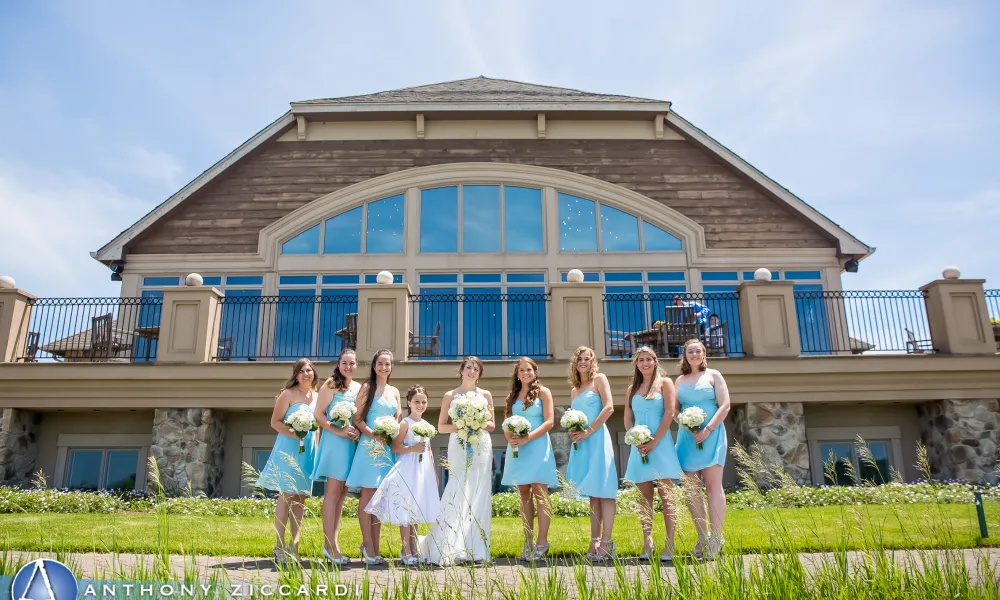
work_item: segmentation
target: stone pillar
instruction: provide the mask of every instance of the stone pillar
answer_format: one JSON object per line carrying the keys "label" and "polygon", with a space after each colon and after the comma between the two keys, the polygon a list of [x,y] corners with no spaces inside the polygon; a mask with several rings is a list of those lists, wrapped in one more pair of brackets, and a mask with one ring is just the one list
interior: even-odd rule
{"label": "stone pillar", "polygon": [[556,406],[554,409],[554,426],[550,433],[550,439],[552,446],[557,469],[561,476],[564,477],[568,463],[571,444],[568,431],[560,427],[559,423],[567,407]]}
{"label": "stone pillar", "polygon": [[7,362],[16,362],[18,358],[25,353],[30,313],[29,304],[35,297],[15,288],[6,288],[0,287],[0,363]]}
{"label": "stone pillar", "polygon": [[780,464],[796,483],[807,486],[812,483],[811,477],[808,441],[807,443],[803,404],[799,402],[754,402],[743,405],[734,405],[731,413],[734,426],[734,438],[744,445],[748,451],[756,444],[762,449],[765,458],[769,464]]}
{"label": "stone pillar", "polygon": [[550,290],[551,296],[550,327],[552,352],[555,359],[568,360],[579,346],[586,346],[594,349],[595,357],[602,360],[606,355],[605,320],[604,316],[603,285],[590,283],[553,283]]}
{"label": "stone pillar", "polygon": [[[360,360],[366,361],[378,351],[384,349],[390,350],[397,361],[406,360],[408,352],[410,335],[409,284],[389,284],[367,284],[358,286],[358,312],[356,349]],[[422,332],[429,336],[434,332],[425,325]]]}
{"label": "stone pillar", "polygon": [[41,414],[35,411],[7,408],[0,411],[0,484],[13,485],[24,485],[30,482],[35,465],[38,452],[37,441],[39,434]]}
{"label": "stone pillar", "polygon": [[936,401],[918,405],[918,416],[920,424],[922,441],[926,447],[933,479],[960,479],[975,483],[997,483],[997,453],[1000,442],[1000,402],[996,399],[986,399],[976,400],[958,399]]}
{"label": "stone pillar", "polygon": [[209,361],[217,354],[220,320],[219,299],[224,295],[214,287],[198,287],[170,288],[164,291],[162,314],[156,360],[160,363],[200,363]]}
{"label": "stone pillar", "polygon": [[983,286],[984,280],[964,280],[955,278],[934,281],[920,288],[925,294],[925,303],[933,348],[940,352],[951,354],[982,355],[991,355],[998,352],[989,319]]}
{"label": "stone pillar", "polygon": [[738,290],[738,298],[741,330],[744,350],[748,357],[796,357],[800,355],[801,349],[795,303],[793,293],[793,284],[789,282],[754,281],[741,284]]}
{"label": "stone pillar", "polygon": [[[159,471],[161,484],[168,495],[184,495],[189,485],[193,494],[203,494],[210,497],[218,496],[221,492],[225,430],[224,414],[216,409],[155,409],[150,455],[155,458]],[[149,488],[153,489],[151,478],[147,478]]]}

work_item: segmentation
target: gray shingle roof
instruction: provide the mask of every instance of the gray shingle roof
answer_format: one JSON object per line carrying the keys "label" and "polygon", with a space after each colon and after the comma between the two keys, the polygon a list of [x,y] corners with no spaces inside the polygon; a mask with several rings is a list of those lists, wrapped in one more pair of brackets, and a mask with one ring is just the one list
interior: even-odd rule
{"label": "gray shingle roof", "polygon": [[571,89],[532,84],[480,76],[473,78],[380,92],[373,94],[301,101],[295,104],[355,104],[453,102],[616,102],[627,103],[661,103],[665,101],[617,95],[597,94]]}

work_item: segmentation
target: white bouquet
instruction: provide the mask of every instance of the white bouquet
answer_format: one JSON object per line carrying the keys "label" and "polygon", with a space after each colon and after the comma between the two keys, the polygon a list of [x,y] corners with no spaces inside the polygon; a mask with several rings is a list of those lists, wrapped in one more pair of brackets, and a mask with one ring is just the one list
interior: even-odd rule
{"label": "white bouquet", "polygon": [[376,437],[384,439],[384,444],[388,446],[399,432],[399,425],[394,416],[387,415],[375,419],[374,423],[373,432]]}
{"label": "white bouquet", "polygon": [[[651,431],[648,426],[642,425],[636,425],[627,431],[624,437],[625,443],[636,447],[645,443],[652,441],[653,437]],[[648,464],[649,460],[647,455],[642,455],[641,458],[643,464]]]}
{"label": "white bouquet", "polygon": [[[560,421],[561,426],[571,430],[575,429],[581,432],[585,431],[589,424],[589,420],[585,413],[581,411],[573,409],[568,409],[563,415]],[[575,441],[573,445],[574,450],[578,449],[578,445]]]}
{"label": "white bouquet", "polygon": [[304,407],[295,411],[284,420],[284,424],[291,428],[299,439],[299,453],[305,453],[304,439],[308,433],[318,429],[318,425],[313,414],[313,411]]}
{"label": "white bouquet", "polygon": [[456,436],[465,443],[467,452],[471,454],[473,448],[478,448],[484,436],[483,431],[492,416],[486,398],[474,391],[457,396],[453,399],[448,412],[449,416],[456,427]]}
{"label": "white bouquet", "polygon": [[[696,433],[702,429],[707,416],[704,410],[696,406],[692,406],[682,411],[677,417],[678,423],[692,433]],[[695,444],[699,450],[703,449],[702,443]]]}
{"label": "white bouquet", "polygon": [[[502,428],[505,432],[509,432],[513,436],[521,438],[527,437],[531,429],[531,424],[525,417],[518,415],[513,415],[503,421]],[[518,447],[513,447],[513,458],[518,458]]]}
{"label": "white bouquet", "polygon": [[[431,438],[438,434],[435,427],[425,421],[420,421],[413,425],[412,429],[414,436],[426,442]],[[423,453],[421,453],[418,458],[418,462],[422,462],[423,458]]]}
{"label": "white bouquet", "polygon": [[337,403],[330,412],[330,422],[341,428],[346,427],[352,420],[353,415],[357,412],[357,408],[354,402],[344,401]]}

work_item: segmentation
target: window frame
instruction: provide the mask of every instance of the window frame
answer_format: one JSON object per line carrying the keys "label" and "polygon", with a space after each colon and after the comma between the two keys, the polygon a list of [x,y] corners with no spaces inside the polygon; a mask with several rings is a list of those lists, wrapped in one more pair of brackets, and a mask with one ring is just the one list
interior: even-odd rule
{"label": "window frame", "polygon": [[[558,254],[580,255],[585,254],[610,255],[666,254],[684,253],[686,250],[684,238],[677,235],[665,228],[658,225],[653,221],[627,207],[603,202],[596,199],[567,192],[556,189],[556,212],[555,217],[557,224],[561,225],[559,214],[561,208],[560,195],[565,195],[594,202],[595,210],[596,250],[563,250],[561,242],[562,237],[561,228],[558,233],[559,241]],[[614,210],[637,219],[638,225],[637,237],[639,250],[605,250],[603,240],[603,222],[601,210],[605,205]],[[644,224],[648,224],[665,232],[680,241],[681,247],[676,250],[646,250]]]}
{"label": "window frame", "polygon": [[[845,443],[851,447],[851,459],[860,477],[860,466],[856,448],[856,439],[859,435],[866,443],[877,442],[887,443],[888,453],[888,461],[893,470],[899,473],[905,480],[905,470],[902,456],[901,431],[900,426],[869,426],[865,427],[826,427],[806,428],[806,438],[809,448],[812,479],[815,485],[838,485],[825,483],[824,462],[827,458],[820,453],[820,444]],[[892,480],[891,473],[882,474],[888,484]]]}
{"label": "window frame", "polygon": [[[440,256],[446,255],[481,256],[492,254],[508,254],[528,256],[533,255],[544,255],[548,253],[547,225],[548,219],[545,197],[545,186],[538,187],[531,185],[516,185],[494,182],[465,181],[446,185],[430,185],[417,188],[416,200],[417,204],[416,213],[418,220],[416,231],[416,243],[417,255]],[[465,195],[464,190],[465,186],[496,186],[499,190],[498,206],[499,214],[499,238],[500,248],[498,252],[470,252],[465,249]],[[457,224],[456,251],[423,251],[421,247],[423,194],[424,191],[444,188],[453,187],[457,189],[457,207],[456,218]],[[541,219],[541,230],[542,242],[540,250],[524,251],[507,251],[506,189],[509,187],[537,190],[539,195],[539,208]]]}
{"label": "window frame", "polygon": [[57,452],[56,467],[52,483],[53,488],[67,488],[71,472],[71,464],[72,452],[76,450],[102,450],[101,471],[99,478],[99,489],[106,489],[100,485],[107,483],[102,480],[106,477],[108,452],[118,450],[130,450],[137,451],[136,481],[134,489],[141,490],[146,488],[146,465],[152,440],[152,434],[131,434],[96,433],[92,434],[59,434],[57,438]]}
{"label": "window frame", "polygon": [[[367,255],[386,256],[407,255],[408,224],[407,209],[407,191],[404,190],[396,193],[378,197],[348,208],[332,215],[325,216],[303,228],[298,230],[293,234],[277,242],[277,256],[363,256]],[[403,217],[402,228],[402,249],[398,252],[368,252],[368,218],[369,206],[374,203],[398,197],[402,199],[402,213]],[[326,222],[361,207],[361,241],[359,253],[325,253],[326,229]],[[283,245],[314,227],[319,227],[318,244],[318,253],[299,253],[285,254],[282,250]]]}

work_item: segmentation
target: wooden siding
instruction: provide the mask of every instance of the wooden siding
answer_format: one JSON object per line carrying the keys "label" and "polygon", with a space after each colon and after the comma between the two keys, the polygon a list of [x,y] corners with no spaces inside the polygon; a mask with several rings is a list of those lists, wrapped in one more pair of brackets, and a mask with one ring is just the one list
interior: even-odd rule
{"label": "wooden siding", "polygon": [[367,141],[269,142],[192,196],[129,245],[128,252],[138,254],[255,253],[260,230],[295,209],[329,193],[373,177],[415,167],[458,162],[506,162],[563,169],[619,185],[666,204],[704,226],[709,248],[827,248],[836,245],[825,233],[718,160],[687,141],[578,140],[387,140]]}

